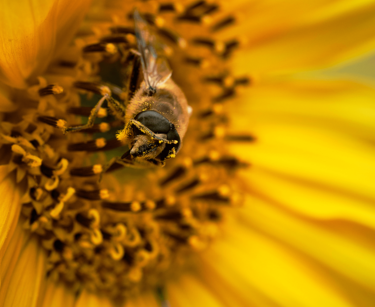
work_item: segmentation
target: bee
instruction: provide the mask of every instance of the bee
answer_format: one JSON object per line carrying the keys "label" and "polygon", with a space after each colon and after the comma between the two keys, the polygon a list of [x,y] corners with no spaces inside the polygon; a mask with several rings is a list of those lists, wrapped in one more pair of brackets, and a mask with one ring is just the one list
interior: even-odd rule
{"label": "bee", "polygon": [[124,122],[125,127],[116,134],[118,139],[129,145],[130,149],[121,157],[115,157],[107,166],[107,170],[114,162],[130,167],[140,168],[154,166],[164,166],[167,159],[174,158],[181,148],[182,142],[187,129],[192,109],[189,105],[184,94],[177,84],[171,78],[172,72],[165,57],[159,51],[161,45],[151,31],[146,21],[140,15],[136,10],[134,14],[135,33],[138,49],[135,53],[140,59],[143,75],[143,80],[127,105],[112,98],[109,94],[105,94],[93,109],[86,125],[65,128],[63,132],[72,132],[90,128],[93,124],[96,116],[105,99],[113,113]]}

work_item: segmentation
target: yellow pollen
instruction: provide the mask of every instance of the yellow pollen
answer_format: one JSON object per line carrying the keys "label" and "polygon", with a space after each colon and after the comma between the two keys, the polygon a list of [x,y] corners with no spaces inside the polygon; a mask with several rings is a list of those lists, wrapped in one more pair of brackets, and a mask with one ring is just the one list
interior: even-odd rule
{"label": "yellow pollen", "polygon": [[212,18],[209,16],[204,16],[202,19],[202,23],[206,25],[210,25],[208,24],[212,23]]}
{"label": "yellow pollen", "polygon": [[47,224],[49,220],[48,219],[47,217],[43,216],[42,216],[39,218],[39,222],[42,224]]}
{"label": "yellow pollen", "polygon": [[105,51],[111,54],[115,54],[117,52],[117,48],[114,44],[110,43],[108,43],[107,45],[106,43],[105,50]]}
{"label": "yellow pollen", "polygon": [[166,55],[168,56],[172,56],[173,52],[173,49],[171,47],[167,46],[163,46],[163,50]]}
{"label": "yellow pollen", "polygon": [[103,239],[101,231],[99,229],[95,229],[91,232],[90,237],[91,242],[95,245],[98,245],[102,243]]}
{"label": "yellow pollen", "polygon": [[58,85],[54,85],[52,88],[53,95],[54,94],[60,94],[64,91],[62,87]]}
{"label": "yellow pollen", "polygon": [[185,159],[184,157],[183,164],[186,168],[190,168],[192,166],[193,162],[191,158],[186,157]]}
{"label": "yellow pollen", "polygon": [[176,202],[176,198],[173,196],[167,196],[165,200],[167,206],[173,206]]}
{"label": "yellow pollen", "polygon": [[31,232],[35,232],[39,227],[40,224],[39,221],[35,221],[31,226],[30,228]]}
{"label": "yellow pollen", "polygon": [[101,95],[103,95],[103,96],[107,94],[110,95],[111,95],[111,91],[109,87],[107,86],[102,85],[100,86],[99,87]]}
{"label": "yellow pollen", "polygon": [[26,154],[22,160],[30,167],[34,168],[35,167],[39,167],[42,163],[42,159],[36,156],[30,154]]}
{"label": "yellow pollen", "polygon": [[47,180],[47,181],[44,186],[47,191],[51,191],[57,188],[60,182],[60,181],[59,177],[55,176],[56,177],[53,177]]}
{"label": "yellow pollen", "polygon": [[137,201],[135,201],[131,203],[131,209],[133,212],[137,212],[141,210],[141,204]]}
{"label": "yellow pollen", "polygon": [[217,126],[216,128],[215,126],[214,133],[217,138],[222,138],[225,134],[225,128],[222,126]]}
{"label": "yellow pollen", "polygon": [[200,239],[199,237],[194,235],[194,236],[189,237],[188,242],[190,246],[197,250],[201,250],[205,248],[206,244],[201,240]]}
{"label": "yellow pollen", "polygon": [[185,39],[181,38],[179,38],[178,41],[178,46],[183,49],[187,47],[187,41]]}
{"label": "yellow pollen", "polygon": [[209,152],[209,156],[210,160],[215,161],[219,160],[220,156],[220,153],[218,151],[214,150],[213,150]]}
{"label": "yellow pollen", "polygon": [[127,34],[125,37],[127,41],[131,44],[135,44],[136,43],[136,39],[134,35],[131,34]]}
{"label": "yellow pollen", "polygon": [[205,182],[207,182],[209,178],[210,178],[208,173],[207,172],[203,172],[199,174],[199,177],[200,181]]}
{"label": "yellow pollen", "polygon": [[155,25],[160,28],[163,27],[164,23],[165,25],[165,20],[161,17],[159,16],[155,18]]}
{"label": "yellow pollen", "polygon": [[91,223],[91,227],[96,228],[100,225],[100,215],[98,211],[99,210],[94,209],[90,209],[88,212],[88,217],[93,220]]}
{"label": "yellow pollen", "polygon": [[156,205],[157,204],[153,201],[149,200],[148,199],[145,203],[146,208],[150,210],[151,210],[155,209]]}
{"label": "yellow pollen", "polygon": [[66,128],[67,126],[67,122],[65,120],[59,119],[56,123],[56,127],[62,129]]}
{"label": "yellow pollen", "polygon": [[112,258],[112,259],[117,260],[121,260],[124,255],[124,249],[122,245],[118,243],[117,243],[109,249],[109,253]]}
{"label": "yellow pollen", "polygon": [[109,197],[109,191],[107,189],[104,189],[100,190],[100,197],[101,199],[105,199]]}
{"label": "yellow pollen", "polygon": [[63,174],[66,170],[68,166],[69,163],[68,160],[67,160],[63,158],[59,163],[57,167],[59,168],[53,172],[55,176],[59,176]]}
{"label": "yellow pollen", "polygon": [[115,237],[114,237],[116,241],[122,241],[124,238],[127,232],[127,231],[126,227],[122,224],[117,224],[116,227]]}
{"label": "yellow pollen", "polygon": [[221,104],[214,104],[213,107],[212,107],[215,114],[221,114],[223,111],[223,105]]}
{"label": "yellow pollen", "polygon": [[105,146],[106,145],[106,141],[105,138],[99,138],[95,140],[95,144],[97,148],[101,148]]}
{"label": "yellow pollen", "polygon": [[50,214],[52,218],[57,219],[62,211],[64,207],[64,201],[63,203],[62,201],[58,203],[53,210],[51,210]]}
{"label": "yellow pollen", "polygon": [[97,114],[98,119],[99,118],[102,118],[107,117],[108,113],[106,108],[100,108]]}
{"label": "yellow pollen", "polygon": [[210,66],[210,62],[207,60],[202,60],[200,64],[200,66],[202,69],[206,69]]}
{"label": "yellow pollen", "polygon": [[180,13],[184,11],[184,7],[183,4],[177,3],[176,4],[175,2],[174,7],[177,13]]}
{"label": "yellow pollen", "polygon": [[222,53],[225,49],[225,44],[222,42],[218,42],[220,41],[216,42],[215,43],[214,47],[216,52],[218,53]]}
{"label": "yellow pollen", "polygon": [[99,124],[99,128],[101,132],[106,132],[110,130],[110,125],[107,123],[103,123],[105,122]]}
{"label": "yellow pollen", "polygon": [[222,196],[226,196],[230,195],[230,191],[231,191],[229,186],[227,185],[221,185],[218,189],[219,194]]}
{"label": "yellow pollen", "polygon": [[235,81],[235,79],[231,76],[227,76],[224,80],[224,86],[228,88],[232,87]]}
{"label": "yellow pollen", "polygon": [[189,218],[192,217],[192,212],[190,208],[183,208],[181,212],[181,213],[185,218]]}
{"label": "yellow pollen", "polygon": [[26,151],[20,146],[16,144],[13,144],[11,148],[13,152],[17,153],[23,156],[27,155],[26,154]]}
{"label": "yellow pollen", "polygon": [[102,173],[103,169],[102,165],[100,164],[95,164],[94,166],[93,164],[93,169],[92,169],[94,174],[98,174]]}

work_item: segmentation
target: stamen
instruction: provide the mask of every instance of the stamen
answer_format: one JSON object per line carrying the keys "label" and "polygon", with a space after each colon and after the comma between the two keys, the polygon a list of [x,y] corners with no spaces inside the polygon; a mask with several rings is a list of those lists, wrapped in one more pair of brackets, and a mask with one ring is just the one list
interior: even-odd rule
{"label": "stamen", "polygon": [[158,184],[160,184],[160,186],[164,186],[168,184],[170,182],[181,177],[181,176],[185,175],[186,171],[186,168],[182,167],[177,167],[173,173],[172,173],[162,181]]}
{"label": "stamen", "polygon": [[178,189],[176,191],[177,194],[185,192],[192,189],[200,184],[202,182],[198,179],[194,179],[194,180]]}
{"label": "stamen", "polygon": [[92,140],[87,142],[81,143],[77,143],[69,144],[68,146],[68,150],[71,151],[83,151],[92,152],[105,151],[109,150],[123,146],[122,142],[117,140],[109,140],[107,141],[103,138],[98,138],[100,139]]}
{"label": "stamen", "polygon": [[100,174],[103,172],[103,166],[99,164],[94,164],[96,165],[86,167],[74,168],[73,167],[70,171],[70,173],[72,176],[83,177],[88,177]]}
{"label": "stamen", "polygon": [[[67,110],[68,113],[83,116],[90,116],[91,112],[93,108],[91,107],[72,107]],[[100,108],[97,114],[98,119],[99,118],[102,118],[107,116],[107,110],[104,108]]]}
{"label": "stamen", "polygon": [[158,32],[159,35],[164,37],[173,43],[178,45],[180,48],[184,48],[188,45],[187,44],[186,40],[181,37],[177,34],[170,31],[166,29],[159,29]]}
{"label": "stamen", "polygon": [[103,96],[106,94],[111,95],[111,93],[110,89],[106,86],[90,82],[76,81],[78,82],[74,82],[73,86],[79,89],[81,89],[98,94]]}
{"label": "stamen", "polygon": [[61,86],[52,84],[44,88],[41,88],[38,92],[40,96],[55,95],[61,94],[63,92],[63,88]]}
{"label": "stamen", "polygon": [[231,16],[229,16],[218,22],[211,27],[211,31],[214,32],[221,30],[226,27],[231,25],[235,22],[235,18]]}
{"label": "stamen", "polygon": [[76,194],[78,197],[90,200],[100,200],[108,198],[109,196],[108,190],[104,189],[98,190],[89,191],[80,189],[76,189]]}
{"label": "stamen", "polygon": [[184,9],[183,5],[178,3],[166,3],[162,4],[159,4],[159,13],[168,12],[170,11],[173,12],[181,13]]}
{"label": "stamen", "polygon": [[67,127],[67,122],[64,120],[49,116],[40,116],[36,118],[38,119],[37,120],[44,123],[54,127],[57,128],[62,129]]}
{"label": "stamen", "polygon": [[111,54],[115,54],[117,51],[117,49],[115,45],[111,43],[98,43],[96,44],[88,45],[83,48],[83,52],[87,53],[104,52]]}
{"label": "stamen", "polygon": [[256,140],[256,138],[254,136],[250,135],[227,135],[226,134],[225,139],[229,141],[242,142],[252,142]]}

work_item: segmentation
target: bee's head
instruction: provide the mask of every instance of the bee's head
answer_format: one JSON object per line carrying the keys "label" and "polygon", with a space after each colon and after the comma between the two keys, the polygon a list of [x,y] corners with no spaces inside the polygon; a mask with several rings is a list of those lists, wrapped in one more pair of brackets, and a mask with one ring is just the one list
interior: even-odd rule
{"label": "bee's head", "polygon": [[157,141],[153,140],[147,135],[141,132],[138,128],[134,127],[134,140],[132,150],[140,156],[144,152],[152,153],[153,157],[161,160],[162,161],[173,156],[171,153],[177,153],[179,149],[181,144],[181,140],[179,135],[173,124],[169,120],[159,113],[153,110],[149,110],[140,113],[134,118],[155,133],[156,135],[168,140],[176,140],[178,144],[171,144],[161,143]]}

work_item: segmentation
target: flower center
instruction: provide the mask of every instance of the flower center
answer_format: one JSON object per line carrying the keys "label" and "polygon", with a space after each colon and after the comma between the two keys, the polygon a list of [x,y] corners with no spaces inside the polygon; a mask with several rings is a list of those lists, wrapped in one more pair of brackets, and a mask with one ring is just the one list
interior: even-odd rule
{"label": "flower center", "polygon": [[[5,117],[1,129],[3,147],[9,154],[0,158],[10,164],[9,171],[17,170],[17,181],[27,184],[28,192],[23,199],[22,215],[26,218],[25,227],[39,236],[43,247],[48,253],[48,274],[54,278],[65,281],[77,290],[83,286],[95,291],[103,291],[114,297],[128,295],[143,288],[161,284],[164,279],[192,261],[194,253],[208,246],[220,231],[223,218],[231,207],[241,203],[235,170],[247,165],[225,151],[226,143],[233,141],[253,141],[250,135],[230,135],[225,131],[228,124],[224,102],[235,95],[238,87],[249,84],[249,78],[232,76],[225,62],[240,42],[235,38],[221,43],[214,35],[235,22],[235,17],[218,14],[219,6],[213,2],[197,1],[184,6],[172,3],[160,4],[149,13],[149,6],[140,5],[140,10],[152,29],[152,33],[164,42],[163,49],[172,67],[174,80],[180,86],[193,110],[181,151],[162,168],[134,169],[118,163],[108,164],[112,157],[123,156],[130,149],[116,138],[116,131],[123,129],[127,119],[118,115],[110,105],[94,106],[107,94],[125,104],[130,104],[142,78],[140,66],[134,65],[136,42],[131,8],[123,8],[120,17],[96,23],[89,32],[80,35],[61,61],[51,68],[39,82],[16,96],[25,107]],[[77,133],[62,134],[73,124],[78,126],[90,121],[94,112],[97,121]]]}

